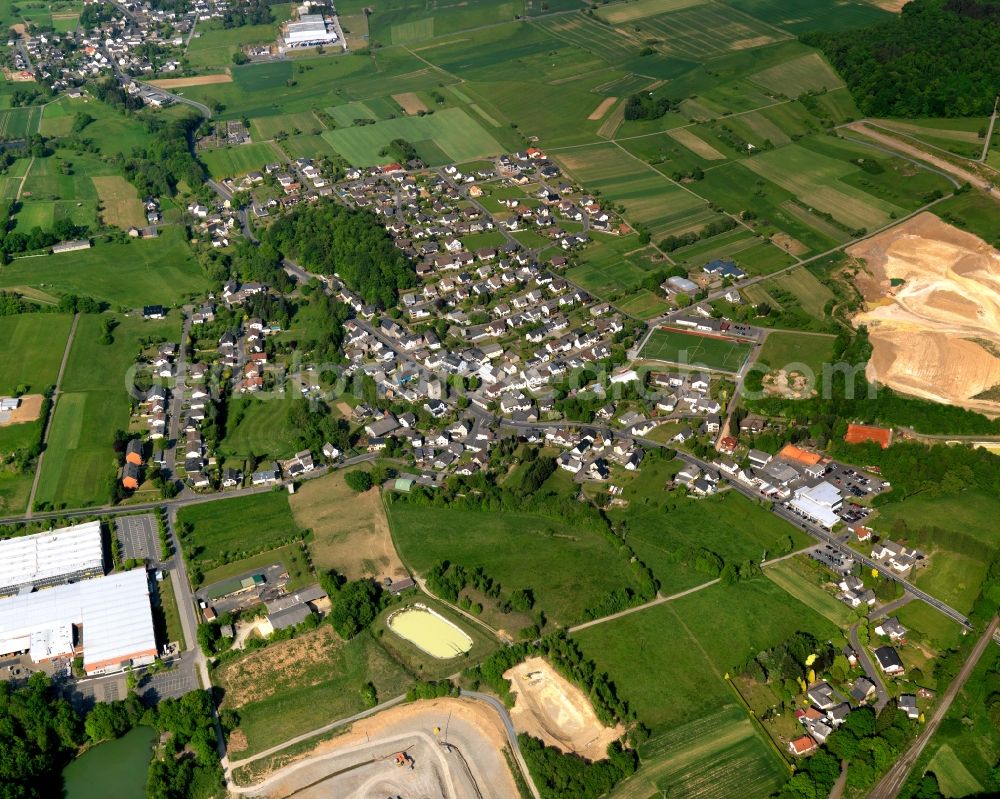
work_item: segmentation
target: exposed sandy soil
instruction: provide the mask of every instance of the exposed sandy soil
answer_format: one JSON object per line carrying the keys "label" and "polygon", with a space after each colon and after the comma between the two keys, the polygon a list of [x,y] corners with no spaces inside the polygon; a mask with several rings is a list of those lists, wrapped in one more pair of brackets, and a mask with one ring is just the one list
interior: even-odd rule
{"label": "exposed sandy soil", "polygon": [[899,13],[903,7],[910,0],[868,0],[875,6],[891,13]]}
{"label": "exposed sandy soil", "polygon": [[39,394],[22,395],[20,406],[15,410],[10,412],[8,418],[4,421],[0,421],[0,427],[4,427],[12,425],[34,421],[38,419],[44,398]]}
{"label": "exposed sandy soil", "polygon": [[575,752],[591,760],[605,759],[608,744],[624,735],[624,728],[620,725],[610,728],[604,727],[596,716],[589,698],[578,688],[557,673],[547,661],[539,657],[533,657],[503,673],[512,683],[511,691],[516,695],[516,703],[510,714],[518,732],[526,732],[565,752]]}
{"label": "exposed sandy soil", "polygon": [[[378,797],[397,794],[438,799],[467,799],[478,794],[485,799],[505,799],[519,795],[502,753],[508,742],[499,716],[481,703],[467,699],[443,698],[401,705],[353,723],[349,732],[324,742],[245,792],[258,796],[311,798],[318,797]],[[414,770],[393,765],[393,752],[404,750],[414,758]],[[449,752],[440,746],[446,729],[453,750]],[[377,793],[376,788],[393,787],[392,791]]]}
{"label": "exposed sandy soil", "polygon": [[232,76],[227,73],[189,77],[164,79],[149,81],[150,84],[165,89],[171,89],[205,85],[228,83],[232,82]]}
{"label": "exposed sandy soil", "polygon": [[801,255],[807,251],[808,247],[788,234],[783,232],[772,234],[772,242],[785,251],[792,255]]}
{"label": "exposed sandy soil", "polygon": [[[1000,401],[972,398],[1000,384],[1000,335],[1000,253],[977,237],[945,223],[927,211],[898,226],[849,248],[847,253],[866,262],[866,272],[859,273],[856,284],[866,300],[866,310],[854,317],[854,325],[867,325],[874,351],[866,372],[869,378],[908,394],[990,413],[1000,413]],[[903,280],[902,286],[891,287],[890,280]]]}
{"label": "exposed sandy soil", "polygon": [[416,93],[411,92],[392,95],[393,98],[400,106],[407,115],[414,115],[422,111],[427,112],[427,107]]}
{"label": "exposed sandy soil", "polygon": [[801,399],[814,396],[816,392],[814,385],[805,375],[796,371],[789,372],[781,369],[763,376],[762,384],[766,393],[786,398]]}
{"label": "exposed sandy soil", "polygon": [[594,121],[602,119],[608,111],[618,99],[617,97],[607,97],[602,101],[588,117],[588,120]]}
{"label": "exposed sandy soil", "polygon": [[365,577],[401,579],[409,576],[395,549],[378,489],[356,494],[345,485],[343,472],[335,472],[327,476],[305,482],[298,492],[289,499],[295,521],[304,529],[312,529],[315,536],[311,549],[316,566],[323,568],[335,568],[350,579]]}

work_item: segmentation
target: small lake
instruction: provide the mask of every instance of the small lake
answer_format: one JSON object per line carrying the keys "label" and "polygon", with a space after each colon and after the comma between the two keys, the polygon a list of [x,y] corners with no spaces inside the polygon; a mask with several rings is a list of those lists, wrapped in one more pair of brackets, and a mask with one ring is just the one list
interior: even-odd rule
{"label": "small lake", "polygon": [[147,774],[156,734],[153,728],[142,726],[134,729],[121,738],[98,745],[70,763],[63,772],[65,799],[144,799]]}

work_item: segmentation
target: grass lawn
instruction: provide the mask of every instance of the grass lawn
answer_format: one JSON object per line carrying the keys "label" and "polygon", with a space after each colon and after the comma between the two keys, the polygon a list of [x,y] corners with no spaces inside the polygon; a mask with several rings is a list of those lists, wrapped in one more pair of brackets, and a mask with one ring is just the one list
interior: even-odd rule
{"label": "grass lawn", "polygon": [[294,522],[288,501],[288,495],[284,490],[200,504],[182,508],[178,513],[178,525],[189,524],[193,526],[190,541],[184,548],[187,559],[209,573],[217,567],[233,563],[266,550],[300,539],[303,533]]}
{"label": "grass lawn", "polygon": [[288,416],[290,402],[277,398],[264,401],[254,398],[235,398],[229,403],[227,435],[220,445],[220,453],[230,458],[246,458],[253,454],[258,457],[283,458],[291,456],[298,450],[299,430],[290,423]]}
{"label": "grass lawn", "polygon": [[888,503],[879,507],[877,524],[886,529],[892,530],[894,536],[905,536],[905,532],[899,532],[897,528],[900,523],[910,528],[937,528],[963,532],[994,548],[1000,547],[1000,538],[997,534],[994,522],[1000,515],[1000,499],[983,491],[963,491],[959,496],[933,497],[911,496],[900,502]]}
{"label": "grass lawn", "polygon": [[189,295],[202,293],[208,289],[208,284],[184,237],[183,228],[165,228],[157,239],[134,240],[127,243],[98,243],[89,250],[17,260],[0,268],[0,289],[23,286],[44,288],[47,293],[73,293],[107,301],[113,306],[139,307],[153,303],[173,305]]}
{"label": "grass lawn", "polygon": [[934,648],[939,651],[943,651],[957,645],[962,635],[963,629],[957,622],[923,602],[917,601],[911,601],[903,607],[895,614],[901,623],[910,630],[909,638],[923,638]]}
{"label": "grass lawn", "polygon": [[265,164],[278,160],[279,155],[268,142],[259,142],[245,145],[200,151],[199,156],[213,178],[217,179],[240,176],[249,172],[262,169]]}
{"label": "grass lawn", "polygon": [[802,365],[807,366],[818,378],[822,373],[823,364],[831,362],[835,340],[834,336],[807,334],[792,332],[772,332],[768,336],[762,348],[758,361],[773,369],[780,369],[802,371]]}
{"label": "grass lawn", "polygon": [[840,601],[818,584],[813,573],[794,558],[769,566],[765,571],[766,576],[792,596],[842,629],[848,627],[851,622],[851,612],[847,605]]}
{"label": "grass lawn", "polygon": [[752,349],[750,344],[732,339],[708,336],[671,329],[660,328],[653,332],[640,354],[641,358],[712,369],[736,373],[742,366]]}
{"label": "grass lawn", "polygon": [[281,563],[289,574],[288,589],[297,589],[315,582],[316,576],[310,566],[305,552],[300,544],[292,543],[239,560],[233,561],[205,572],[199,585],[207,586],[226,580],[253,569],[266,567],[274,563]]}
{"label": "grass lawn", "polygon": [[374,489],[359,495],[346,485],[344,478],[347,470],[338,470],[328,475],[305,482],[289,500],[295,520],[300,528],[313,531],[310,547],[313,562],[318,569],[335,569],[352,580],[366,576],[377,578],[388,576],[399,578],[406,576],[406,571],[395,549],[379,491]]}
{"label": "grass lawn", "polygon": [[969,612],[979,592],[981,584],[986,575],[987,565],[980,559],[944,550],[938,550],[932,557],[930,565],[920,570],[914,578],[914,582],[918,587],[963,613]]}
{"label": "grass lawn", "polygon": [[748,656],[780,642],[796,631],[809,631],[821,639],[836,637],[837,628],[767,579],[758,579],[728,587],[717,585],[665,604],[656,606],[605,624],[597,625],[574,635],[588,657],[594,660],[599,670],[607,671],[621,694],[656,735],[708,714],[733,701],[734,695],[722,676]]}
{"label": "grass lawn", "polygon": [[175,641],[179,642],[182,651],[186,649],[186,644],[180,620],[179,610],[171,579],[168,573],[164,579],[157,584],[159,590],[160,606],[164,618],[166,641],[171,642]]}
{"label": "grass lawn", "polygon": [[365,709],[360,690],[369,681],[374,684],[380,701],[403,694],[414,680],[393,660],[369,633],[363,633],[348,642],[342,641],[330,625],[325,625],[290,640],[280,642],[227,663],[213,672],[213,681],[225,692],[222,707],[238,709],[240,720],[238,730],[246,740],[246,748],[229,745],[234,757],[246,757],[336,719],[351,715]]}
{"label": "grass lawn", "polygon": [[4,340],[5,346],[0,353],[0,393],[10,394],[19,386],[26,386],[30,393],[39,393],[55,383],[72,320],[72,316],[61,314],[24,314],[0,317],[0,340]]}
{"label": "grass lawn", "polygon": [[598,603],[611,591],[630,584],[631,579],[626,565],[600,534],[574,529],[556,519],[521,513],[497,513],[418,506],[398,500],[388,505],[388,514],[395,544],[405,564],[421,575],[444,559],[471,569],[480,565],[507,593],[520,588],[532,588],[537,600],[536,606],[544,609],[549,619],[557,625],[566,626],[582,620],[586,608]]}
{"label": "grass lawn", "polygon": [[977,780],[963,763],[950,745],[944,744],[937,751],[928,764],[927,770],[934,773],[938,780],[938,785],[944,797],[962,797],[978,795],[984,790],[984,786]]}
{"label": "grass lawn", "polygon": [[117,459],[112,447],[114,432],[127,426],[129,406],[126,373],[142,350],[142,341],[176,340],[178,330],[175,321],[147,321],[134,317],[118,317],[119,325],[114,331],[112,345],[100,344],[102,315],[84,314],[80,319],[61,386],[62,392],[55,405],[49,437],[36,497],[36,502],[49,503],[55,507],[82,507],[107,502],[111,481],[115,478]]}

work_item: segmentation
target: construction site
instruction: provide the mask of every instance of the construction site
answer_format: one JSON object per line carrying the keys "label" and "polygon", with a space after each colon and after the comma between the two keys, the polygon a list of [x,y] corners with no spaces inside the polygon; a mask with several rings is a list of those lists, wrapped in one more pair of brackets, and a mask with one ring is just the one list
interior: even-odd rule
{"label": "construction site", "polygon": [[326,799],[330,796],[357,799],[507,799],[518,794],[504,755],[507,740],[500,717],[474,700],[446,698],[400,706],[355,723],[348,733],[321,744],[306,756],[281,769],[257,785],[240,791],[245,795],[288,799]]}

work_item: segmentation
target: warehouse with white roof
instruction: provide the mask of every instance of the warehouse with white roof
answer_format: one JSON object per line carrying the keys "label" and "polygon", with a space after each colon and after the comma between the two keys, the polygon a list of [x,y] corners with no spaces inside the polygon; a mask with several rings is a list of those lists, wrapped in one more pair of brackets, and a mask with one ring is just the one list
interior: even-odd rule
{"label": "warehouse with white roof", "polygon": [[0,657],[27,652],[34,663],[82,654],[84,671],[89,675],[116,672],[130,666],[146,665],[154,661],[157,653],[149,593],[149,579],[145,569],[136,569],[30,593],[26,593],[0,600]]}
{"label": "warehouse with white roof", "polygon": [[837,514],[843,500],[840,490],[830,482],[824,481],[814,486],[795,489],[793,498],[789,503],[790,507],[798,513],[828,529],[832,529],[841,520]]}
{"label": "warehouse with white roof", "polygon": [[102,575],[104,571],[102,538],[100,522],[94,521],[43,533],[0,540],[0,596],[8,595]]}
{"label": "warehouse with white roof", "polygon": [[327,19],[321,14],[302,14],[297,21],[288,21],[283,39],[286,46],[290,48],[319,46],[336,42],[338,38],[335,27],[328,23]]}

